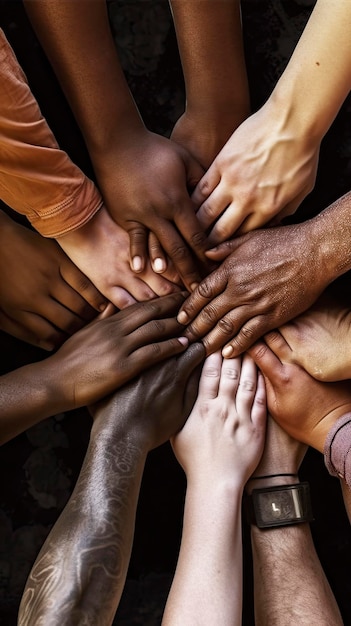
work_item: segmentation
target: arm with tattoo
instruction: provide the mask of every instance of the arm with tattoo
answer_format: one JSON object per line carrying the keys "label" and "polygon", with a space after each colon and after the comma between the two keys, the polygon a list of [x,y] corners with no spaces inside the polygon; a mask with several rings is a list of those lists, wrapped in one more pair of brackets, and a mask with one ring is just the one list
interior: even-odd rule
{"label": "arm with tattoo", "polygon": [[111,624],[123,590],[133,541],[135,517],[141,479],[148,451],[164,442],[182,426],[192,407],[197,391],[197,376],[193,375],[204,354],[202,344],[194,344],[181,358],[175,357],[143,374],[136,380],[120,389],[117,393],[94,410],[94,421],[90,442],[82,469],[72,496],[47,539],[34,565],[27,582],[19,612],[19,626],[52,626],[63,623],[67,626],[82,624],[96,626]]}

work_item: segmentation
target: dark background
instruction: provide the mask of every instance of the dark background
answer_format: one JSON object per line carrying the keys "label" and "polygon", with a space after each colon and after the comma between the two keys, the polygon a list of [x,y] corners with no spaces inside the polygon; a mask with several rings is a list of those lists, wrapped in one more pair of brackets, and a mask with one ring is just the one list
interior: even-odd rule
{"label": "dark background", "polygon": [[[91,421],[85,409],[48,419],[2,447],[0,451],[0,626],[14,626],[21,594],[29,571],[46,536],[72,491],[87,445]],[[176,561],[180,538],[185,479],[167,443],[149,455],[140,496],[134,546],[126,588],[114,623],[125,626],[155,626],[160,624],[162,611]],[[113,0],[108,3],[115,40],[129,84],[147,125],[151,130],[168,136],[184,105],[184,92],[177,48],[167,0]],[[267,98],[284,68],[309,16],[314,3],[309,0],[243,0],[242,5],[245,46],[253,109],[258,108]],[[28,78],[32,90],[60,145],[89,176],[93,175],[83,141],[55,78],[26,17],[21,0],[0,0],[0,22]],[[327,474],[321,454],[310,449],[302,466],[301,477],[310,481],[315,519],[312,529],[317,550],[341,609],[346,626],[351,626],[350,593],[351,531],[344,509],[338,481]],[[351,145],[350,102],[348,98],[322,145],[319,173],[315,190],[304,202],[295,219],[303,219],[320,211],[350,188]],[[2,333],[0,337],[0,374],[45,357],[45,353]],[[251,562],[248,529],[244,526],[245,568],[244,626],[252,626]],[[82,10],[88,10],[89,0],[82,0]]]}

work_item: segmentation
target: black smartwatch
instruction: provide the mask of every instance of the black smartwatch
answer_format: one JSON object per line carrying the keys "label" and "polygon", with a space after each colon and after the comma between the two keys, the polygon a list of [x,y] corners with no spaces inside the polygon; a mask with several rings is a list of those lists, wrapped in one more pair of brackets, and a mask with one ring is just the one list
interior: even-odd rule
{"label": "black smartwatch", "polygon": [[308,481],[294,484],[253,489],[251,495],[247,495],[244,500],[244,504],[247,522],[262,529],[290,525],[314,521],[311,504],[309,484]]}

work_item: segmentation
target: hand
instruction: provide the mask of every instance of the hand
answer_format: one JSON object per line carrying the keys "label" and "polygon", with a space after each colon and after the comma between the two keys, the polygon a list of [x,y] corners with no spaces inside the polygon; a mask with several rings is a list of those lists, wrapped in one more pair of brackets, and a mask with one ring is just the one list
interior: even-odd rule
{"label": "hand", "polygon": [[124,428],[127,433],[136,434],[140,445],[148,451],[164,443],[182,427],[192,408],[197,395],[199,374],[198,366],[204,358],[204,350],[202,344],[198,343],[189,347],[185,353],[165,360],[146,371],[142,371],[139,377],[125,385],[110,397],[89,408],[94,420],[93,433],[105,431],[111,435],[111,429],[116,432],[119,439]]}
{"label": "hand", "polygon": [[[312,376],[318,380],[330,382],[351,379],[351,308],[333,297],[321,297],[308,311],[279,328],[279,332],[284,338],[290,349],[292,362],[301,366]],[[274,352],[274,343],[271,343],[271,348]]]}
{"label": "hand", "polygon": [[150,299],[180,290],[177,284],[178,277],[175,271],[167,273],[169,280],[164,276],[157,275],[147,262],[144,269],[138,276],[130,269],[129,254],[129,241],[127,233],[111,218],[104,206],[86,225],[57,239],[58,243],[79,268],[85,273],[108,299],[117,307],[122,309],[136,302]]}
{"label": "hand", "polygon": [[213,352],[224,345],[223,356],[234,357],[243,352],[266,332],[288,321],[312,305],[326,286],[324,282],[327,278],[314,247],[309,222],[301,224],[256,231],[230,241],[208,254],[214,260],[219,261],[227,256],[223,263],[205,279],[184,303],[178,316],[178,321],[183,324],[189,324],[185,334],[191,341],[202,337],[207,353]]}
{"label": "hand", "polygon": [[258,228],[277,216],[281,218],[294,213],[304,198],[314,187],[319,156],[319,144],[300,136],[297,128],[287,128],[284,121],[280,122],[272,105],[266,104],[256,113],[243,122],[230,138],[196,188],[192,196],[193,201],[199,208],[197,216],[204,231],[216,222],[209,235],[209,239],[212,244],[217,244],[228,239],[236,232],[245,233]]}
{"label": "hand", "polygon": [[266,415],[265,390],[262,376],[258,372],[252,359],[247,355],[242,358],[223,360],[218,351],[207,358],[203,367],[200,381],[198,397],[194,407],[184,427],[172,440],[173,449],[179,462],[186,473],[188,481],[196,482],[205,480],[227,484],[234,483],[242,487],[256,466],[262,454],[264,442]]}
{"label": "hand", "polygon": [[188,343],[185,338],[180,337],[180,327],[174,316],[181,302],[184,298],[184,294],[178,293],[148,302],[135,304],[127,309],[104,319],[95,321],[71,337],[56,354],[46,361],[48,380],[52,380],[53,394],[59,394],[61,398],[66,398],[67,407],[71,409],[93,403],[105,396],[137,375],[146,368],[184,350]]}
{"label": "hand", "polygon": [[[259,342],[249,349],[250,354],[262,372],[265,379],[267,396],[267,404],[269,412],[282,428],[292,437],[323,452],[325,439],[334,422],[342,415],[351,410],[351,391],[349,383],[325,383],[317,381],[298,365],[291,364],[291,352],[289,347],[282,336],[276,333],[265,335],[265,342]],[[274,353],[270,348],[270,344],[274,345]]]}
{"label": "hand", "polygon": [[[183,148],[167,139],[147,131],[137,131],[134,138],[132,131],[128,136],[129,143],[122,151],[120,146],[111,154],[104,154],[98,161],[92,157],[100,189],[109,212],[113,219],[130,234],[130,255],[134,271],[140,272],[146,266],[147,252],[147,229],[153,232],[165,252],[169,256],[187,289],[191,289],[192,285],[198,283],[200,278],[192,253],[193,251],[203,262],[206,243],[206,237],[196,218],[194,206],[189,197],[188,188],[193,188],[203,173],[203,169]],[[155,270],[166,269],[166,260],[157,256],[150,259]]]}
{"label": "hand", "polygon": [[187,111],[179,118],[174,127],[171,135],[171,139],[185,148],[202,166],[205,170],[209,168],[215,158],[230,137],[234,130],[242,121],[246,116],[242,111],[236,116],[230,115],[229,118],[221,113],[220,118],[213,120],[211,115],[195,115]]}
{"label": "hand", "polygon": [[14,221],[4,213],[0,212],[1,231],[0,254],[1,279],[0,288],[0,328],[21,340],[47,350],[52,350],[62,344],[65,339],[83,326],[95,316],[99,310],[107,305],[106,299],[102,296],[90,281],[69,259],[54,241],[47,239]]}

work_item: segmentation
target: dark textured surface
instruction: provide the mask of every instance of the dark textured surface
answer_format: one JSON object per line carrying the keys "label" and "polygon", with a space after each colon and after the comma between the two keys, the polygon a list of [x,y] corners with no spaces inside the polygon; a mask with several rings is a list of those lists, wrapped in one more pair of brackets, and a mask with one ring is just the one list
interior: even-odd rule
{"label": "dark textured surface", "polygon": [[[20,597],[29,570],[44,539],[68,498],[78,474],[89,436],[90,418],[85,410],[51,418],[5,445],[0,449],[0,626],[14,626]],[[149,456],[140,497],[134,546],[126,588],[115,622],[121,626],[155,626],[160,624],[163,606],[176,560],[181,529],[184,477],[167,444]],[[122,62],[131,88],[147,125],[154,131],[168,135],[183,106],[183,86],[176,44],[167,1],[118,0],[109,3],[112,23]],[[242,3],[246,51],[253,105],[255,109],[264,102],[284,68],[314,3],[307,0],[247,0]],[[328,476],[320,454],[310,450],[304,462],[301,477],[311,482],[315,519],[312,528],[317,549],[343,614],[346,626],[351,626],[350,593],[351,532],[343,507],[338,482]],[[32,89],[60,144],[90,176],[91,170],[81,137],[48,64],[26,19],[21,2],[14,0],[0,0],[0,21],[28,77]],[[322,209],[350,188],[351,140],[350,105],[347,101],[322,146],[320,170],[316,188],[300,209],[301,219]],[[45,357],[45,353],[5,335],[1,335],[1,373]],[[249,542],[245,528],[245,601],[244,626],[253,625]]]}

